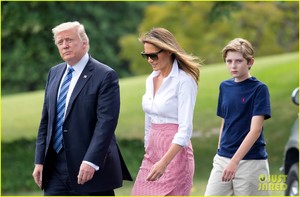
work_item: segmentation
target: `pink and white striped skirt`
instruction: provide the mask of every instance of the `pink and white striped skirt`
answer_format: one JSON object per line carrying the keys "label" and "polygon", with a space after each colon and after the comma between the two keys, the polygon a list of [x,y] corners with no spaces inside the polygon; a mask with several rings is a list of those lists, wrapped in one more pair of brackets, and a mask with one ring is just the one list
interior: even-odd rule
{"label": "pink and white striped skirt", "polygon": [[172,143],[174,136],[178,130],[178,124],[152,124],[150,134],[148,140],[148,144],[145,150],[145,154],[139,171],[131,193],[132,196],[186,196],[190,195],[191,187],[192,189],[194,170],[194,158],[192,146],[190,141],[188,146],[181,149],[169,164],[166,169],[164,173],[158,180],[154,181],[147,181],[146,178],[151,168],[155,163],[159,161],[168,150]]}

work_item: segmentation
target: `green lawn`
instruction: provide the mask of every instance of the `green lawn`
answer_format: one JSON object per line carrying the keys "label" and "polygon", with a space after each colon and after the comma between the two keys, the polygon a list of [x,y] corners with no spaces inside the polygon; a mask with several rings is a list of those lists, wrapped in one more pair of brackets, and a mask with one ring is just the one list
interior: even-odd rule
{"label": "green lawn", "polygon": [[[298,108],[291,101],[290,96],[294,88],[299,86],[299,58],[298,53],[293,53],[257,58],[251,71],[252,75],[256,77],[268,85],[271,97],[272,114],[272,118],[266,121],[265,126],[265,137],[267,144],[271,174],[280,174],[279,167],[281,166],[284,147],[289,135],[291,127],[298,113]],[[21,155],[23,160],[27,158],[29,165],[24,166],[25,161],[20,161],[18,155],[9,155],[10,151],[7,147],[11,147],[15,141],[23,138],[31,140],[27,143],[34,143],[40,118],[43,99],[43,91],[30,92],[12,95],[2,96],[2,141],[6,146],[2,146],[2,192],[5,191],[5,196],[14,193],[19,194],[21,190],[25,188],[26,192],[30,193],[29,188],[35,188],[32,184],[33,181],[31,175],[33,168],[31,164],[33,161],[33,145],[29,147],[28,154]],[[195,153],[195,181],[192,195],[203,195],[204,190],[211,168],[212,158],[216,151],[218,132],[220,120],[215,114],[218,94],[218,87],[220,82],[230,77],[226,69],[225,65],[223,63],[212,65],[206,65],[201,68],[201,74],[197,101],[194,114],[194,136],[192,140]],[[135,178],[140,163],[143,151],[142,141],[144,133],[143,129],[144,125],[144,114],[141,107],[141,98],[145,90],[145,80],[147,76],[139,76],[120,80],[121,100],[121,109],[118,127],[117,126],[116,134],[120,142],[121,150],[132,174]],[[129,195],[131,188],[130,183],[124,185],[126,186],[116,191],[118,195]],[[26,173],[24,180],[19,185],[14,181],[16,177],[20,177],[21,173]],[[274,195],[281,195],[283,192],[274,192]],[[26,188],[22,183],[26,182]],[[19,153],[22,154],[22,148]]]}
{"label": "green lawn", "polygon": [[[256,59],[255,63],[251,71],[252,75],[256,77],[268,85],[271,96],[273,117],[268,122],[278,125],[282,128],[282,123],[296,114],[295,106],[290,101],[290,95],[293,89],[298,86],[299,82],[298,53],[290,53],[288,54],[270,56]],[[40,118],[43,99],[43,90],[34,92],[24,93],[14,95],[2,96],[2,141],[10,141],[21,138],[35,138]],[[206,65],[201,68],[198,96],[194,116],[194,128],[196,132],[210,133],[219,127],[219,118],[215,116],[215,111],[218,93],[218,86],[221,81],[230,77],[223,63],[222,64]],[[141,106],[141,98],[145,89],[145,80],[147,76],[139,76],[120,80],[121,104],[121,109],[119,123],[116,132],[120,138],[137,138],[142,139],[143,135],[143,131],[144,115]],[[286,111],[287,114],[282,114],[282,111]],[[281,107],[284,103],[285,107]]]}
{"label": "green lawn", "polygon": [[[193,184],[193,187],[191,192],[191,196],[203,196],[205,191],[206,184],[206,180],[195,180]],[[118,196],[130,196],[131,191],[133,184],[132,182],[125,181],[122,187],[115,190],[115,195]],[[43,192],[41,191],[32,191],[34,192],[30,192],[26,193],[27,196],[43,196]],[[282,196],[284,195],[283,191],[273,191],[272,193],[271,191],[271,196]],[[7,194],[10,195],[16,196],[20,196],[24,195],[24,193],[10,193],[12,194]]]}

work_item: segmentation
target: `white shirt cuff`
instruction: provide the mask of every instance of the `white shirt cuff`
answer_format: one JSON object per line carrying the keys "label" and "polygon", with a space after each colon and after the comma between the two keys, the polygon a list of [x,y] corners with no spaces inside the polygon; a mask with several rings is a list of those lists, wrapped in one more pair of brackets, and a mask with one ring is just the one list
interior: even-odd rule
{"label": "white shirt cuff", "polygon": [[85,163],[91,166],[97,171],[99,170],[99,166],[96,165],[88,161],[83,161],[83,163]]}

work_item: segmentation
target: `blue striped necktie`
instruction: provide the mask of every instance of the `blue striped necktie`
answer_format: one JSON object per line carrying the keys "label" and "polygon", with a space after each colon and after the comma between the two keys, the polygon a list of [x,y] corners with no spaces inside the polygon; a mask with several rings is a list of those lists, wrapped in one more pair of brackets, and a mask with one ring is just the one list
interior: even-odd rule
{"label": "blue striped necktie", "polygon": [[57,103],[56,112],[56,124],[54,136],[53,147],[56,152],[59,153],[59,152],[62,148],[62,138],[63,140],[62,132],[62,128],[64,121],[64,116],[66,103],[66,99],[69,88],[70,83],[72,78],[72,72],[75,70],[71,67],[69,67],[67,75],[65,77],[61,86],[59,95]]}

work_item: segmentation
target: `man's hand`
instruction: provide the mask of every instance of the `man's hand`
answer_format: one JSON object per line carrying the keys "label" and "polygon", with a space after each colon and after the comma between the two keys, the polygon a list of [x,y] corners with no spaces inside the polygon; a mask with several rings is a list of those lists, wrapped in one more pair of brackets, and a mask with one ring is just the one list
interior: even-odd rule
{"label": "man's hand", "polygon": [[80,167],[79,173],[77,177],[78,179],[78,184],[83,184],[92,179],[94,174],[96,170],[91,166],[85,163],[82,163]]}
{"label": "man's hand", "polygon": [[36,184],[37,184],[39,188],[42,188],[42,181],[43,165],[41,164],[35,164],[35,167],[32,175]]}

